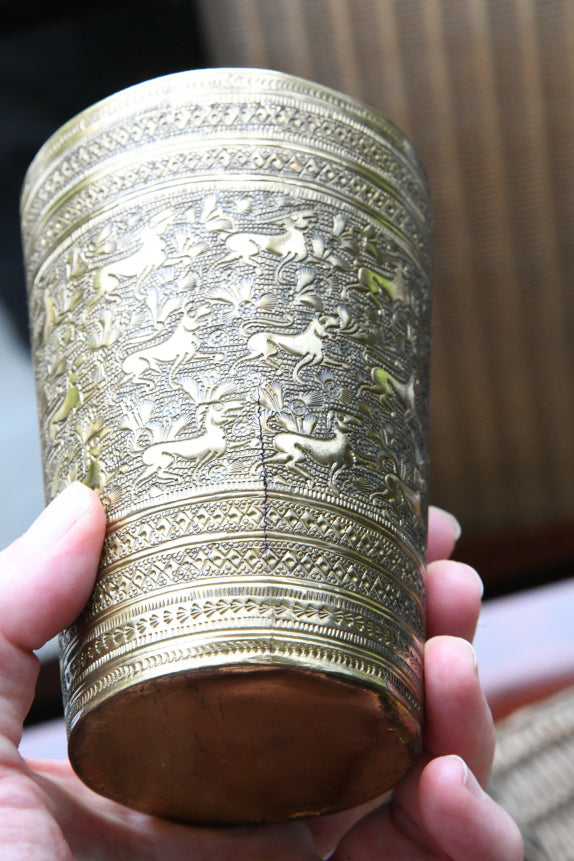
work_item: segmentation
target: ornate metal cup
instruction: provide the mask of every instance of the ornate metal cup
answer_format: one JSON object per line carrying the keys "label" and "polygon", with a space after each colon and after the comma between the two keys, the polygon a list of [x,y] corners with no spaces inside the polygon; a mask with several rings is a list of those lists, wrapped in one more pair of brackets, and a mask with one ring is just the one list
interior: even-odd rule
{"label": "ornate metal cup", "polygon": [[429,322],[429,201],[423,172],[410,144],[388,121],[351,98],[284,74],[253,70],[207,70],[156,79],[110,97],[76,117],[47,142],[29,169],[22,197],[22,216],[47,498],[76,478],[97,489],[108,510],[108,530],[96,588],[84,614],[61,636],[61,663],[71,762],[80,776],[97,791],[139,809],[178,820],[229,823],[279,820],[349,807],[391,788],[418,756],[422,710],[422,661]]}

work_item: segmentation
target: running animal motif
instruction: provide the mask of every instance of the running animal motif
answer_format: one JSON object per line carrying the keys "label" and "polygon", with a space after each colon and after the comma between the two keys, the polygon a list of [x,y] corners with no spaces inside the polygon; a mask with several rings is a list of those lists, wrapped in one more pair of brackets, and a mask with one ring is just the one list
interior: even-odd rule
{"label": "running animal motif", "polygon": [[228,443],[225,426],[236,418],[244,405],[243,401],[237,400],[219,401],[214,399],[212,403],[205,403],[198,406],[197,411],[198,422],[202,428],[202,432],[197,436],[180,439],[167,439],[149,446],[142,452],[142,459],[146,468],[135,484],[140,485],[154,475],[160,480],[180,479],[182,476],[170,470],[177,458],[193,462],[199,468],[224,455],[228,447]]}
{"label": "running animal motif", "polygon": [[276,434],[273,439],[273,445],[275,452],[268,461],[284,464],[289,470],[309,479],[311,475],[303,464],[307,458],[324,467],[329,467],[329,484],[335,484],[335,476],[345,466],[349,467],[355,464],[355,460],[348,434],[352,428],[358,426],[358,421],[355,417],[343,415],[330,411],[328,418],[329,436],[322,438],[295,432],[289,432]]}
{"label": "running animal motif", "polygon": [[365,392],[371,392],[382,396],[385,401],[394,394],[396,395],[403,406],[405,411],[405,419],[416,415],[415,377],[411,377],[407,383],[401,383],[382,367],[376,366],[371,369],[371,384],[362,384],[359,389],[359,397]]}
{"label": "running animal motif", "polygon": [[93,294],[89,302],[90,306],[94,305],[104,296],[110,297],[117,296],[117,291],[122,278],[138,278],[138,283],[142,282],[152,270],[166,264],[166,255],[162,235],[167,226],[173,219],[173,212],[162,212],[139,230],[135,238],[136,250],[117,260],[111,262],[96,271],[93,282]]}
{"label": "running animal motif", "polygon": [[420,490],[411,488],[407,483],[393,473],[388,473],[385,479],[385,483],[390,493],[390,499],[395,506],[400,505],[403,500],[406,503],[418,525],[422,528],[424,527],[423,510],[423,499]]}
{"label": "running animal motif", "polygon": [[339,327],[340,321],[339,316],[322,314],[315,317],[302,332],[294,334],[287,334],[276,331],[258,331],[249,337],[247,343],[249,354],[240,358],[237,363],[263,358],[268,364],[277,369],[282,365],[276,357],[279,350],[300,358],[293,371],[293,377],[296,382],[303,384],[300,374],[305,367],[321,364],[327,366],[340,368],[347,367],[343,363],[324,355],[324,342],[329,335],[330,331]]}
{"label": "running animal motif", "polygon": [[292,262],[300,262],[306,259],[308,255],[304,232],[314,215],[314,210],[295,210],[275,219],[275,223],[283,230],[279,232],[265,233],[248,231],[231,233],[225,239],[227,254],[215,265],[219,268],[227,268],[238,261],[249,265],[258,266],[257,259],[261,252],[265,251],[272,255],[281,258],[276,273],[279,280],[286,265]]}
{"label": "running animal motif", "polygon": [[193,359],[209,359],[214,362],[221,357],[214,355],[206,355],[198,353],[198,340],[195,334],[196,330],[200,327],[202,318],[211,312],[211,305],[205,304],[196,309],[190,307],[186,310],[173,332],[164,340],[145,348],[134,352],[127,356],[122,365],[122,369],[125,375],[124,383],[134,381],[154,385],[144,378],[147,371],[156,372],[160,371],[159,363],[172,363],[170,377],[180,365]]}
{"label": "running animal motif", "polygon": [[394,301],[409,302],[409,293],[408,286],[403,273],[403,267],[399,263],[392,277],[388,277],[369,268],[361,267],[358,272],[358,282],[346,285],[342,293],[342,298],[346,300],[351,289],[367,294],[379,307],[386,301]]}

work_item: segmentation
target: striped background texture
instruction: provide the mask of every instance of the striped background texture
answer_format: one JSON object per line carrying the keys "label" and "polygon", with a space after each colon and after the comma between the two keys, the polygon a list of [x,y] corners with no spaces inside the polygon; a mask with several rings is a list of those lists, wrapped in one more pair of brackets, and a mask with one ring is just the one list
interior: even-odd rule
{"label": "striped background texture", "polygon": [[435,214],[434,271],[434,320],[431,397],[431,501],[455,512],[469,533],[574,519],[574,290],[574,3],[566,0],[232,0],[198,0],[212,65],[267,67],[306,77],[353,95],[381,111],[411,137],[429,174]]}

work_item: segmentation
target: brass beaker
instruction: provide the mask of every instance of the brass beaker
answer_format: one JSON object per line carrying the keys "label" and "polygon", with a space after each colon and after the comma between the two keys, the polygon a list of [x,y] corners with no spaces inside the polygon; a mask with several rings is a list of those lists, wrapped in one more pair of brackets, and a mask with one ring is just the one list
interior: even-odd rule
{"label": "brass beaker", "polygon": [[71,763],[89,787],[134,808],[182,821],[233,823],[275,821],[351,807],[392,787],[418,758],[422,712],[423,584],[426,520],[430,219],[425,176],[411,145],[390,122],[352,98],[276,71],[213,69],[166,76],[113,95],[72,119],[45,144],[28,170],[22,197],[22,221],[47,499],[76,479],[96,488],[107,509],[108,529],[95,592],[79,620],[61,635],[61,667]]}

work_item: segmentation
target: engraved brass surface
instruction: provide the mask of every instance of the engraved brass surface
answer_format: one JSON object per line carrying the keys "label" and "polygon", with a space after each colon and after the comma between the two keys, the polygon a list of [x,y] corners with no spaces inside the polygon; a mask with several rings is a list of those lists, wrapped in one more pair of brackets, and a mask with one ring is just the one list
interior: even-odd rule
{"label": "engraved brass surface", "polygon": [[[341,808],[373,796],[394,783],[416,758],[422,712],[423,568],[426,524],[430,218],[425,177],[409,142],[387,121],[358,102],[309,82],[274,72],[218,69],[167,76],[119,93],[85,111],[50,138],[29,168],[22,198],[22,222],[47,498],[76,478],[97,489],[107,508],[108,528],[96,589],[82,617],[61,636],[61,666],[72,762],[80,775],[99,791],[145,810],[185,820],[254,822]],[[214,713],[233,698],[242,704],[235,718],[227,710],[228,744],[252,804],[238,801],[238,787],[221,789],[227,764],[212,730]],[[318,751],[313,763],[338,785],[331,793],[294,764],[308,760],[310,748]],[[310,716],[328,702],[333,730],[316,730]],[[353,770],[342,748],[354,733],[363,752]],[[268,783],[278,764],[288,777],[274,793]],[[266,778],[252,764],[265,749],[270,759]],[[326,764],[338,756],[352,780]],[[211,760],[213,786],[205,790]],[[158,778],[177,771],[176,782]]]}

